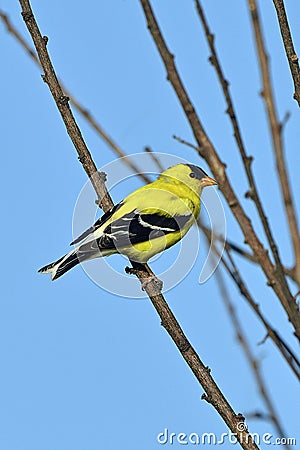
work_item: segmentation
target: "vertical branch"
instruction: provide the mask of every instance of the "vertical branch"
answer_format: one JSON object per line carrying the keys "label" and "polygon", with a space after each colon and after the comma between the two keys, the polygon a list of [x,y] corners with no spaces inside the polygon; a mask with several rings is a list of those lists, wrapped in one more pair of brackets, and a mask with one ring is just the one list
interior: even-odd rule
{"label": "vertical branch", "polygon": [[294,93],[294,98],[300,107],[300,73],[299,62],[298,57],[294,48],[291,34],[283,0],[273,0],[277,15],[282,37],[291,73],[293,79],[295,92]]}
{"label": "vertical branch", "polygon": [[295,272],[299,284],[300,282],[300,239],[298,225],[287,172],[283,146],[282,133],[282,127],[278,119],[272,86],[267,52],[266,52],[258,10],[256,0],[248,0],[255,37],[257,52],[260,64],[261,75],[263,86],[262,94],[264,101],[268,118],[275,156],[277,171],[279,178],[282,196],[288,221],[294,252]]}

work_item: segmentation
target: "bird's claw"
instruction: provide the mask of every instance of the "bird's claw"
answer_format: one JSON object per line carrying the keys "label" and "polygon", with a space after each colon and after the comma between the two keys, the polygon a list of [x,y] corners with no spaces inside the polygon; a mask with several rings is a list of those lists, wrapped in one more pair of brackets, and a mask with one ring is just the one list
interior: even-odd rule
{"label": "bird's claw", "polygon": [[130,275],[136,275],[137,273],[137,269],[136,269],[132,267],[126,266],[125,269],[125,273],[129,274]]}

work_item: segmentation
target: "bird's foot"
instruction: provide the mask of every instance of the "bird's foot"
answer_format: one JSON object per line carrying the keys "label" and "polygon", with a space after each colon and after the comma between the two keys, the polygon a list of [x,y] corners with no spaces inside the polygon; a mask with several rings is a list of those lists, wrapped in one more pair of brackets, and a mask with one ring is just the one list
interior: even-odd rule
{"label": "bird's foot", "polygon": [[127,266],[125,268],[125,273],[129,274],[130,275],[137,275],[139,270],[135,268]]}

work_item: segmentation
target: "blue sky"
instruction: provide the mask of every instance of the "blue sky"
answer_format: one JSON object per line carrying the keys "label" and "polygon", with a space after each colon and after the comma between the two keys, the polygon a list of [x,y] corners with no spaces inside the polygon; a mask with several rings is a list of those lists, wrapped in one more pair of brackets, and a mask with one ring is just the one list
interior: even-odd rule
{"label": "blue sky", "polygon": [[[0,447],[6,450],[132,450],[161,448],[155,437],[166,428],[171,432],[199,433],[211,432],[219,436],[228,429],[211,406],[199,399],[203,391],[164,330],[154,309],[148,299],[132,299],[111,294],[91,281],[79,266],[55,283],[37,273],[37,269],[65,253],[72,238],[73,213],[79,195],[87,180],[46,85],[41,81],[40,72],[0,24],[0,43],[3,59],[2,72],[1,130],[2,258],[0,345],[1,362]],[[209,170],[193,150],[178,143],[172,137],[173,133],[192,142],[192,135],[146,27],[139,1],[114,0],[107,2],[89,1],[82,5],[55,0],[32,3],[42,33],[49,36],[48,48],[59,77],[128,154],[142,153],[146,145],[159,152],[175,155]],[[292,265],[292,254],[275,171],[275,167],[263,104],[260,95],[261,85],[246,2],[205,1],[205,8],[231,89],[248,152],[254,156],[253,167],[262,198],[286,266]],[[198,279],[205,252],[202,238],[199,257],[188,275],[165,296],[188,337],[236,412],[248,413],[264,410],[258,391],[229,320],[214,276],[200,286]],[[212,68],[207,61],[209,54],[192,1],[173,0],[171,10],[169,2],[152,2],[171,51],[175,53],[177,65],[207,131],[228,169],[233,185],[259,232],[261,240],[265,241],[252,204],[243,198],[247,185],[228,119],[224,112],[226,108]],[[295,402],[297,384],[295,378],[270,341],[257,346],[266,333],[233,284],[229,284],[229,291],[253,350],[259,359],[279,416],[289,437],[299,437],[299,402]],[[289,172],[299,211],[299,110],[292,98],[293,87],[279,33],[272,2],[260,2],[280,119],[289,111],[291,116],[285,128],[284,139]],[[255,266],[237,258],[246,280],[265,315],[297,352],[297,348],[280,303],[266,286],[264,276]],[[75,113],[84,136],[99,169],[114,162],[116,157],[84,120]],[[30,43],[27,31],[21,19],[19,3],[4,0],[1,7]],[[300,49],[299,4],[290,0],[286,2],[296,48]],[[111,190],[115,202],[142,184],[138,177],[130,177],[125,184],[118,184]],[[221,196],[226,217],[228,237],[241,245],[243,238]],[[172,249],[152,264],[158,274],[172,263],[177,249]],[[277,434],[268,422],[248,420],[251,432]],[[110,264],[123,275],[124,259],[113,256]],[[120,167],[120,179],[130,172]],[[143,157],[145,171],[149,170],[150,162]],[[164,447],[179,448],[183,446],[175,443]]]}

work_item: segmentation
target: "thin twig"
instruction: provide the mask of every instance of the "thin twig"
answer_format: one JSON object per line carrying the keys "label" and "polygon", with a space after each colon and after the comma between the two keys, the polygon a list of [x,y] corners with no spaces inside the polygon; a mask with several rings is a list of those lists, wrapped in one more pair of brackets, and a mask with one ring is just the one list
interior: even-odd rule
{"label": "thin twig", "polygon": [[271,419],[270,415],[260,411],[254,411],[252,412],[247,412],[246,415],[248,420],[254,419],[255,420],[259,420],[269,422]]}
{"label": "thin twig", "polygon": [[[279,437],[286,437],[287,435],[284,431],[277,414],[269,393],[261,371],[260,363],[255,357],[252,351],[246,335],[243,330],[241,322],[238,317],[236,310],[233,303],[230,298],[230,296],[223,278],[221,271],[218,268],[215,273],[217,282],[221,295],[236,334],[237,339],[241,346],[251,369],[262,398],[268,411],[268,418],[272,423],[277,432]],[[286,449],[290,449],[290,445],[285,444]]]}
{"label": "thin twig", "polygon": [[[163,325],[177,346],[179,350],[205,391],[203,398],[213,405],[233,432],[239,432],[237,437],[244,449],[258,449],[254,443],[246,428],[241,432],[240,424],[245,420],[242,416],[235,413],[214,381],[210,373],[210,369],[205,366],[187,339],[169,307],[153,281],[146,286],[146,291],[161,319]],[[62,91],[59,84],[46,48],[46,43],[47,39],[42,37],[36,22],[30,5],[29,0],[19,0],[22,8],[22,15],[34,42],[40,61],[45,72],[45,79],[55,100],[66,126],[68,132],[81,158],[85,157],[85,163],[84,167],[89,177],[98,172],[96,168],[69,107],[68,100],[64,100],[62,107],[60,99],[62,95]],[[102,208],[106,211],[112,206],[112,202],[106,189],[103,178],[99,177],[99,184],[94,184],[95,189],[101,202]],[[140,268],[134,272],[140,280],[144,279],[147,272],[145,268]],[[104,191],[107,201],[103,202],[102,195]]]}
{"label": "thin twig", "polygon": [[199,146],[193,144],[176,135],[173,135],[173,138],[180,143],[185,145],[195,150],[199,153],[201,152],[201,148],[200,150]]}
{"label": "thin twig", "polygon": [[164,171],[164,167],[162,165],[160,161],[157,157],[156,155],[149,146],[146,146],[144,149],[147,154],[148,152],[149,156],[150,156],[160,172]]}
{"label": "thin twig", "polygon": [[[246,195],[247,197],[252,199],[255,205],[266,235],[275,260],[277,271],[285,284],[284,269],[280,259],[277,246],[261,201],[252,169],[252,164],[253,158],[247,154],[240,129],[237,116],[230,92],[229,84],[225,77],[215,45],[214,36],[210,30],[204,11],[199,0],[195,0],[196,9],[205,33],[206,39],[211,52],[210,61],[216,71],[218,79],[222,89],[227,105],[227,113],[229,116],[233,129],[234,135],[243,163],[249,184],[249,190]],[[297,241],[299,249],[300,250],[300,241],[298,237]],[[289,203],[288,213],[293,205]],[[291,235],[293,235],[294,227],[291,230]],[[295,221],[296,219],[295,213],[293,217]],[[288,186],[285,190],[289,192]],[[294,225],[293,219],[290,223]],[[283,152],[281,152],[282,158],[283,156]],[[286,170],[282,170],[286,174]],[[296,255],[296,247],[294,246]],[[283,164],[283,169],[286,167]],[[297,222],[296,224],[296,231],[297,229]],[[299,259],[300,257],[300,251],[299,252]]]}
{"label": "thin twig", "polygon": [[[137,167],[114,140],[109,135],[99,123],[88,109],[82,105],[74,95],[68,90],[60,79],[58,80],[62,90],[69,99],[70,102],[75,108],[86,120],[93,129],[120,158],[123,158],[123,162],[131,168],[133,172],[137,173],[142,178],[144,182],[149,183],[150,179]],[[8,32],[12,34],[26,52],[38,67],[42,67],[38,57],[33,48],[29,45],[18,31],[13,25],[6,14],[2,11],[0,11],[0,17],[5,25]]]}
{"label": "thin twig", "polygon": [[[225,241],[224,237],[218,237],[216,234],[216,239],[220,240],[221,242],[225,242],[225,248],[233,251],[238,254],[242,256],[249,261],[250,261],[256,264],[258,263],[257,258],[252,254],[242,248],[235,243],[227,239]],[[298,283],[295,277],[295,272],[294,268],[290,268],[284,267],[284,273],[292,280],[296,283]]]}
{"label": "thin twig", "polygon": [[[224,237],[216,235],[216,239],[220,240],[220,242],[225,242],[225,249],[229,249],[242,256],[249,261],[254,262],[252,263],[258,264],[257,258],[252,254],[242,248],[235,243],[227,239],[225,241]],[[298,282],[295,276],[295,270],[296,269],[292,268],[283,267],[285,275],[287,276],[293,281],[297,284],[298,284]],[[294,296],[295,298],[295,293]]]}
{"label": "thin twig", "polygon": [[[294,252],[295,267],[298,283],[300,283],[300,238],[298,224],[290,186],[289,179],[287,172],[282,135],[282,125],[279,121],[276,109],[274,93],[273,91],[267,53],[264,41],[262,29],[256,0],[248,0],[254,33],[258,57],[260,64],[260,68],[263,87],[262,94],[268,118],[271,136],[272,138],[277,170],[279,179],[283,202],[284,204]],[[276,253],[274,256],[277,259]]]}
{"label": "thin twig", "polygon": [[267,329],[267,333],[265,339],[269,337],[278,344],[282,353],[297,377],[300,381],[300,362],[294,353],[285,342],[279,335],[277,331],[271,326],[263,316],[258,305],[251,296],[246,286],[229,251],[226,250],[226,252],[232,267],[229,272],[231,276],[234,280],[238,287],[241,293],[247,300],[250,305],[261,319]]}
{"label": "thin twig", "polygon": [[224,253],[221,255],[219,250],[211,239],[211,230],[206,228],[200,223],[200,227],[207,239],[211,244],[214,252],[220,259],[223,266],[236,285],[238,289],[265,328],[266,332],[265,339],[269,337],[273,342],[296,376],[299,381],[300,379],[300,362],[294,353],[271,325],[261,312],[259,305],[253,298],[235,263],[231,255],[229,248],[225,246],[225,252],[229,260],[229,263],[225,260]]}
{"label": "thin twig", "polygon": [[294,333],[300,342],[300,316],[297,303],[293,297],[285,280],[280,275],[270,260],[267,250],[263,246],[256,233],[249,218],[246,214],[233,189],[226,173],[226,166],[220,159],[214,147],[209,139],[190,99],[177,70],[174,59],[174,55],[170,53],[158,24],[151,6],[149,0],[139,0],[143,9],[149,30],[155,43],[167,71],[167,77],[172,85],[189,122],[199,148],[198,152],[207,162],[232,212],[239,224],[244,235],[245,241],[251,248],[263,270],[268,281],[268,285],[272,287],[286,312],[289,320],[292,324],[294,328]]}
{"label": "thin twig", "polygon": [[[257,258],[253,254],[248,251],[247,251],[232,241],[220,234],[216,233],[214,233],[214,238],[225,245],[226,250],[231,250],[236,253],[242,256],[247,260],[253,263],[258,264]],[[292,280],[296,283],[297,283],[294,272],[294,268],[290,268],[284,267],[284,273]],[[206,233],[210,233],[210,229],[203,224],[199,219],[197,222],[202,231],[206,234]]]}
{"label": "thin twig", "polygon": [[295,92],[294,93],[294,98],[300,107],[300,73],[299,62],[298,57],[294,48],[293,42],[285,8],[283,0],[273,0],[274,5],[276,10],[279,24],[284,45],[291,73],[293,79]]}

